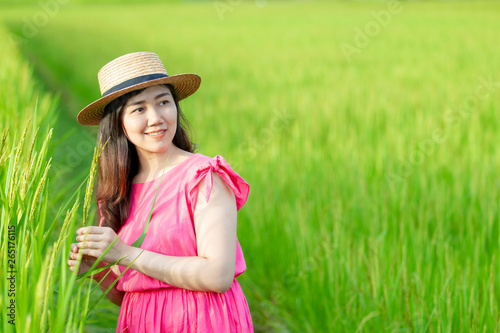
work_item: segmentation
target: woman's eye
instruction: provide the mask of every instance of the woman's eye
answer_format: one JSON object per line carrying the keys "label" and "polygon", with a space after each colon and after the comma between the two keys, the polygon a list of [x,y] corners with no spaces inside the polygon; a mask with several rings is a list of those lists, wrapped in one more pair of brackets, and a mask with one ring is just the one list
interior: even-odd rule
{"label": "woman's eye", "polygon": [[143,110],[143,108],[136,108],[138,109],[134,109],[132,112],[132,113],[139,112]]}
{"label": "woman's eye", "polygon": [[160,105],[165,105],[171,102],[167,100],[163,100],[165,101],[160,102]]}

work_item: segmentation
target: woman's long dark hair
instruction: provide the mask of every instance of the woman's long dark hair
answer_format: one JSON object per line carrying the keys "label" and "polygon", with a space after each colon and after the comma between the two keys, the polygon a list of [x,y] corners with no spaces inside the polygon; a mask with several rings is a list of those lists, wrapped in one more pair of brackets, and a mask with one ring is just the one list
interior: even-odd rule
{"label": "woman's long dark hair", "polygon": [[[128,140],[123,130],[121,119],[121,114],[123,107],[129,98],[139,94],[147,88],[130,92],[116,99],[106,106],[98,131],[98,141],[105,145],[99,159],[98,168],[98,180],[96,198],[100,208],[101,215],[104,219],[102,226],[111,227],[117,234],[128,215],[131,184],[139,169],[139,160],[135,146]],[[189,152],[194,152],[195,147],[190,138],[190,125],[180,108],[178,102],[178,97],[172,85],[166,85],[172,93],[177,110],[177,129],[172,141],[175,146]]]}

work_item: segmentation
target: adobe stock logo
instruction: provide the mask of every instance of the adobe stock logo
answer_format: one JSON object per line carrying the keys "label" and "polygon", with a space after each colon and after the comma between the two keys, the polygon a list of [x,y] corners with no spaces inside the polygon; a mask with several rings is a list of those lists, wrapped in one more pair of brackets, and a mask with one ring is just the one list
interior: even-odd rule
{"label": "adobe stock logo", "polygon": [[370,14],[373,18],[364,25],[363,29],[357,26],[354,29],[356,34],[353,39],[353,43],[351,44],[344,42],[339,45],[345,58],[350,61],[353,54],[358,54],[370,44],[372,40],[382,33],[383,28],[386,28],[392,21],[393,16],[402,12],[403,8],[400,2],[396,1],[390,1],[387,5],[387,9],[376,12],[371,12]]}

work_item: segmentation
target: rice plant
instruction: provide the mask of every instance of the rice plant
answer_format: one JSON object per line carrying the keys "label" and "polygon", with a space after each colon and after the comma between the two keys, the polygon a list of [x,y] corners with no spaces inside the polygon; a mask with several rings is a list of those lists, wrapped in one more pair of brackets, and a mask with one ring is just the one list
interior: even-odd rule
{"label": "rice plant", "polygon": [[[0,331],[5,332],[83,332],[85,320],[88,314],[91,283],[85,279],[77,281],[76,272],[71,273],[67,266],[69,247],[74,240],[76,224],[82,221],[77,217],[80,199],[77,191],[64,202],[54,202],[49,191],[49,172],[52,160],[48,154],[52,133],[48,120],[54,120],[56,101],[50,96],[36,91],[30,70],[15,47],[7,42],[4,31],[0,29],[0,47],[5,50],[0,65],[0,99],[3,105],[0,114],[0,121],[3,131],[0,147],[0,202],[1,212],[0,229],[2,233],[0,246],[1,254],[2,280],[0,284],[2,315],[0,321]],[[96,159],[92,165],[85,197],[84,221],[89,218],[89,209],[96,164]],[[57,214],[51,214],[50,205],[59,206]]]}

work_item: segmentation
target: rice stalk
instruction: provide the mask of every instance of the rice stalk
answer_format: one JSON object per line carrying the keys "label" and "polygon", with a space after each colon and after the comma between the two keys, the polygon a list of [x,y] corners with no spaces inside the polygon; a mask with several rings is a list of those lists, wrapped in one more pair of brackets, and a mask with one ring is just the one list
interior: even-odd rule
{"label": "rice stalk", "polygon": [[36,152],[34,155],[33,151],[35,146],[36,140],[38,134],[39,128],[37,128],[33,137],[31,145],[29,151],[27,155],[27,160],[25,163],[25,167],[23,171],[22,171],[20,183],[21,183],[20,194],[21,199],[24,199],[28,186],[30,183],[29,181],[34,171],[34,161],[36,158]]}
{"label": "rice stalk", "polygon": [[[35,191],[32,202],[31,203],[31,209],[29,214],[28,221],[33,221],[34,215],[37,207],[37,203],[43,188],[44,187],[47,180],[48,172],[51,166],[51,159],[49,159],[44,170],[43,174]],[[35,230],[35,234],[37,233],[38,229],[38,224]]]}
{"label": "rice stalk", "polygon": [[[73,206],[67,213],[63,225],[61,229],[61,237],[59,237],[53,246],[54,251],[52,252],[52,256],[50,256],[48,271],[48,279],[47,284],[51,287],[54,276],[53,272],[57,258],[57,256],[61,255],[61,251],[64,243],[68,235],[68,229],[71,221],[73,221],[79,206],[79,202],[75,202]],[[41,317],[42,331],[45,327],[46,323],[46,319],[48,307],[44,307]],[[44,302],[49,302],[49,294],[54,291],[47,287],[44,297]],[[64,259],[67,255],[63,255]]]}
{"label": "rice stalk", "polygon": [[25,127],[23,132],[19,143],[16,149],[16,153],[14,159],[14,167],[12,175],[12,185],[10,188],[9,196],[8,201],[9,199],[9,205],[13,205],[15,193],[19,185],[19,181],[17,180],[17,176],[20,169],[21,169],[19,164],[24,148],[24,142],[29,128],[31,123],[32,117],[30,117]]}
{"label": "rice stalk", "polygon": [[87,218],[89,213],[92,197],[93,190],[95,179],[98,163],[99,158],[104,148],[100,141],[94,149],[94,153],[89,174],[84,198],[83,217],[83,225],[86,225]]}
{"label": "rice stalk", "polygon": [[8,127],[7,127],[3,129],[2,137],[0,145],[0,166],[1,168],[3,164],[7,159],[6,152],[4,152],[4,150],[7,144],[7,141],[9,129]]}

